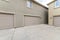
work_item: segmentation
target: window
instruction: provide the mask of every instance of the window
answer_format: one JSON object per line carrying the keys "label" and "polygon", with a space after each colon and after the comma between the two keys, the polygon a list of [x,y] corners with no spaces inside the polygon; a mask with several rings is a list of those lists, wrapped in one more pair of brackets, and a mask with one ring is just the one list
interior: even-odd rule
{"label": "window", "polygon": [[27,1],[27,7],[30,8],[32,7],[32,1]]}
{"label": "window", "polygon": [[55,3],[55,8],[60,7],[60,0],[57,0]]}

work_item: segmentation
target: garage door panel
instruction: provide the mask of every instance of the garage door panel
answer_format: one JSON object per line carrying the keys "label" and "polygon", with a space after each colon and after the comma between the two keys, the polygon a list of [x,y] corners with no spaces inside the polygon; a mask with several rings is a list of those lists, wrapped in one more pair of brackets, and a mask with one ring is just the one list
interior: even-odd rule
{"label": "garage door panel", "polygon": [[24,16],[24,25],[27,26],[32,25],[36,25],[41,23],[41,21],[40,17],[30,16]]}
{"label": "garage door panel", "polygon": [[0,14],[0,29],[9,28],[13,27],[13,15],[7,14]]}
{"label": "garage door panel", "polygon": [[54,17],[54,25],[60,27],[60,17],[58,16],[56,17]]}

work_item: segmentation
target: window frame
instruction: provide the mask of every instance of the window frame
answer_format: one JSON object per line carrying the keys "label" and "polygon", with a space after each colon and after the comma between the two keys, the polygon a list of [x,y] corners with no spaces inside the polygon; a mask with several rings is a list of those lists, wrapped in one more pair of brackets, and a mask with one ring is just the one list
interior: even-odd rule
{"label": "window frame", "polygon": [[28,0],[27,2],[27,6],[28,8],[32,8],[32,1]]}
{"label": "window frame", "polygon": [[55,8],[56,8],[60,7],[60,6],[59,2],[60,4],[59,0],[57,0],[55,3]]}

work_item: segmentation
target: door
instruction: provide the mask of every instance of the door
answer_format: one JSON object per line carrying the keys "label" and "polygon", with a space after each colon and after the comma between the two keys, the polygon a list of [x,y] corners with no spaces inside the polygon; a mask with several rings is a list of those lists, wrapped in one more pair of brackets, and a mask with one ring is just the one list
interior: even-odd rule
{"label": "door", "polygon": [[14,20],[13,15],[9,14],[5,14],[1,13],[0,16],[0,29],[8,28],[12,28],[13,26],[13,18]]}
{"label": "door", "polygon": [[60,27],[60,16],[55,16],[54,19],[54,26]]}
{"label": "door", "polygon": [[41,23],[41,21],[40,17],[34,16],[24,16],[24,25],[27,26],[32,25],[36,25]]}

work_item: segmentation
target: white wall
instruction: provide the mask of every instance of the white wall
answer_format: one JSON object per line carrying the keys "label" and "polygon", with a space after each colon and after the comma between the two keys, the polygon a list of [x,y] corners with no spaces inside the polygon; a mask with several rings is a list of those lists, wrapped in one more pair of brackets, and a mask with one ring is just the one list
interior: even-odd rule
{"label": "white wall", "polygon": [[[22,11],[24,8],[23,4],[24,6],[24,0],[8,0],[7,2],[4,0],[5,1],[1,0],[0,1],[0,13],[2,11],[3,12],[10,13],[14,14],[14,27],[18,27],[23,26],[23,15]],[[21,5],[22,5],[22,6],[21,7]],[[21,9],[22,9],[22,10],[21,11]]]}

